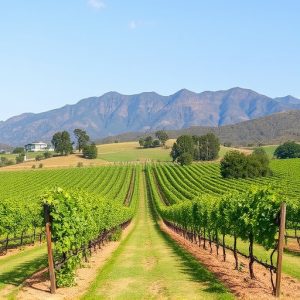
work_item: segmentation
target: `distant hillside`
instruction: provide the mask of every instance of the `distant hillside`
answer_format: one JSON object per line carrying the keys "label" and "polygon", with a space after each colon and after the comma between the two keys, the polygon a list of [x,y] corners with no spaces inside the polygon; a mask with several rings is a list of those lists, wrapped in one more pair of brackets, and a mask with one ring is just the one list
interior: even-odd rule
{"label": "distant hillside", "polygon": [[[259,144],[277,144],[289,140],[300,141],[300,110],[296,111],[292,111],[273,114],[273,115],[249,121],[242,122],[234,125],[227,125],[219,127],[206,127],[196,126],[185,129],[168,131],[170,138],[176,138],[180,135],[185,134],[200,135],[212,132],[219,136],[222,143],[231,143],[236,146],[246,146],[250,144],[258,145]],[[98,142],[105,143],[119,141],[130,141],[137,140],[142,136],[146,135],[143,133],[133,132],[103,139]]]}
{"label": "distant hillside", "polygon": [[37,114],[27,113],[14,117],[0,123],[0,142],[5,144],[20,145],[37,140],[50,141],[54,133],[59,130],[67,130],[72,131],[76,128],[86,129],[92,138],[96,139],[131,131],[153,131],[157,129],[177,130],[194,126],[219,126],[236,123],[261,117],[278,112],[300,109],[300,100],[290,96],[274,99],[257,93],[251,90],[239,88],[233,88],[228,90],[212,92],[208,91],[200,93],[196,93],[183,89],[170,96],[162,96],[154,92],[150,92],[133,95],[123,95],[116,92],[109,92],[100,97],[87,98],[74,105],[67,105],[61,108]]}
{"label": "distant hillside", "polygon": [[2,150],[7,151],[11,151],[12,149],[12,147],[8,145],[0,143],[0,151],[4,151]]}

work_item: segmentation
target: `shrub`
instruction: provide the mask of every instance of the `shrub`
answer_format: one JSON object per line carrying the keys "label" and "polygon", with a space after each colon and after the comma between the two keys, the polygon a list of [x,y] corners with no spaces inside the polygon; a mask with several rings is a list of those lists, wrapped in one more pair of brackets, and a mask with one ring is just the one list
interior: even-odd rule
{"label": "shrub", "polygon": [[53,155],[48,151],[46,153],[45,151],[43,155],[45,159],[51,158]]}
{"label": "shrub", "polygon": [[289,141],[277,147],[274,153],[274,156],[280,159],[293,158],[299,158],[300,156],[300,145],[294,142],[290,141]]}
{"label": "shrub", "polygon": [[39,168],[43,168],[43,163],[40,163],[39,166]]}
{"label": "shrub", "polygon": [[19,164],[24,162],[25,158],[25,154],[24,153],[20,153],[16,158],[16,163]]}
{"label": "shrub", "polygon": [[44,157],[45,156],[40,154],[36,156],[35,159],[37,161],[41,161]]}
{"label": "shrub", "polygon": [[35,169],[36,167],[36,165],[32,165],[32,169]]}
{"label": "shrub", "polygon": [[77,167],[83,167],[83,163],[82,162],[78,162],[77,165]]}

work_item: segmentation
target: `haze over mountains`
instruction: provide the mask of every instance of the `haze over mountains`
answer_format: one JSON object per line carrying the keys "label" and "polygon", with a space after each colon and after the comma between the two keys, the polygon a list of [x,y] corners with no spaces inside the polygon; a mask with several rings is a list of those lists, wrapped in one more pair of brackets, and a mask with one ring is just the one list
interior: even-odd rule
{"label": "haze over mountains", "polygon": [[228,90],[212,92],[208,91],[200,93],[195,93],[185,89],[181,90],[171,96],[162,96],[154,92],[149,92],[133,95],[123,95],[116,92],[110,92],[98,97],[93,97],[81,100],[76,104],[37,114],[27,113],[13,117],[5,121],[0,122],[0,143],[15,145],[20,145],[37,140],[50,141],[55,131],[66,130],[72,131],[76,128],[84,128],[93,139],[97,139],[132,131],[138,132],[153,131],[157,129],[173,130],[187,128],[193,126],[204,126],[215,127],[233,124],[270,115],[274,113],[300,109],[300,99],[289,96],[278,98],[271,98],[257,93],[249,89],[233,88]]}

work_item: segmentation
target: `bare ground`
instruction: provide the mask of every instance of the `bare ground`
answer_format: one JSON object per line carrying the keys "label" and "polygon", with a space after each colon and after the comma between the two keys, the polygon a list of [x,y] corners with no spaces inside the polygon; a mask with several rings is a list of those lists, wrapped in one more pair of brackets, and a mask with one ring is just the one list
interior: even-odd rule
{"label": "bare ground", "polygon": [[[218,279],[224,283],[239,299],[255,300],[260,299],[276,299],[272,295],[272,291],[270,277],[270,272],[261,265],[255,264],[254,268],[256,279],[251,279],[248,272],[248,260],[242,257],[239,257],[239,262],[241,262],[246,266],[240,271],[234,270],[234,258],[232,252],[227,250],[226,253],[227,257],[225,263],[221,255],[217,256],[215,251],[210,255],[210,250],[206,250],[201,247],[186,240],[181,236],[170,229],[162,223],[160,223],[161,229],[172,237],[177,242],[193,255],[196,258],[209,270],[216,275]],[[287,299],[292,300],[300,299],[300,281],[287,275],[283,275],[282,280],[281,299]]]}
{"label": "bare ground", "polygon": [[106,244],[103,248],[93,253],[90,259],[89,263],[87,263],[81,268],[77,270],[76,286],[67,288],[58,288],[55,295],[50,294],[49,287],[50,287],[50,283],[48,274],[47,269],[42,270],[26,280],[23,287],[20,290],[17,296],[17,299],[28,300],[45,300],[78,299],[82,296],[93,281],[96,277],[99,270],[110,258],[112,254],[117,248],[123,239],[125,239],[133,227],[133,223],[132,223],[123,231],[121,240],[116,242],[110,242]]}

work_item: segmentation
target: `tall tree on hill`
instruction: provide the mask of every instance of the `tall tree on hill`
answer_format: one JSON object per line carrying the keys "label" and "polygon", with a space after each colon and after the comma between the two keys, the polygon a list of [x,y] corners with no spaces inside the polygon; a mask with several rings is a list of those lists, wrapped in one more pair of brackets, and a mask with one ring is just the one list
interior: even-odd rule
{"label": "tall tree on hill", "polygon": [[208,133],[208,134],[201,136],[193,136],[193,138],[195,146],[194,159],[197,160],[203,160],[207,161],[208,160],[212,160],[217,159],[220,148],[220,143],[218,138],[212,133]]}
{"label": "tall tree on hill", "polygon": [[77,147],[79,151],[80,153],[88,143],[90,139],[90,138],[86,131],[81,129],[75,129],[74,132],[74,134],[77,140]]}
{"label": "tall tree on hill", "polygon": [[174,161],[175,161],[184,153],[189,153],[193,158],[194,152],[194,142],[192,136],[186,135],[182,135],[177,139],[173,146],[170,154],[173,160]]}
{"label": "tall tree on hill", "polygon": [[52,141],[51,141],[54,147],[55,151],[61,154],[62,155],[67,155],[71,153],[73,149],[72,143],[70,138],[70,134],[66,131],[61,131],[63,132],[58,132],[53,135]]}
{"label": "tall tree on hill", "polygon": [[170,138],[168,136],[166,132],[167,131],[161,130],[155,132],[155,136],[156,136],[163,146],[165,146],[166,141]]}

